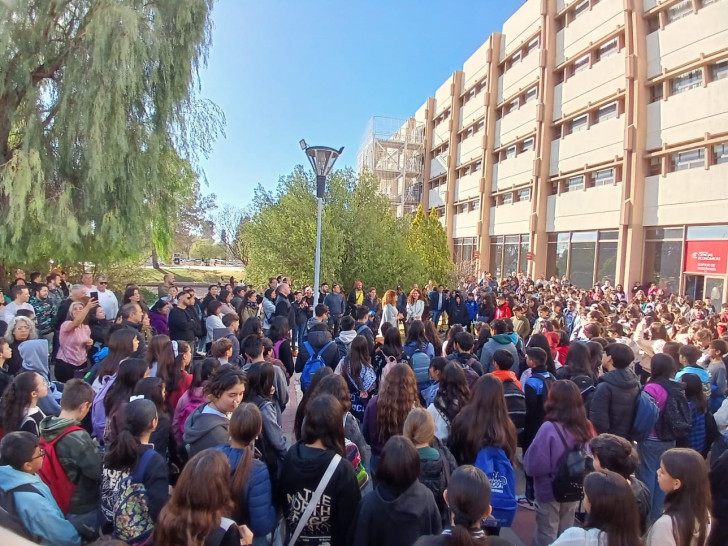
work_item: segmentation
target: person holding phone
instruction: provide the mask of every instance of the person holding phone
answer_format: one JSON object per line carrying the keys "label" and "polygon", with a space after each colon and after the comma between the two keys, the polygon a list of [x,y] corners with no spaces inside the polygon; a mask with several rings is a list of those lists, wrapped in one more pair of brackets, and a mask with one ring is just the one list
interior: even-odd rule
{"label": "person holding phone", "polygon": [[55,372],[56,380],[64,383],[70,379],[83,376],[88,368],[88,350],[93,344],[90,328],[86,323],[86,318],[91,310],[99,305],[97,299],[89,298],[85,304],[81,301],[72,303],[68,312],[68,319],[61,324],[59,335],[59,348],[56,359]]}

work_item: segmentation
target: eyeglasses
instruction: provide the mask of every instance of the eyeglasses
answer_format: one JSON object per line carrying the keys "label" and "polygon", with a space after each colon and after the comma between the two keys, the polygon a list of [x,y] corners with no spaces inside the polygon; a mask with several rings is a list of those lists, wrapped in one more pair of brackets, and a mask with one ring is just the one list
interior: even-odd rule
{"label": "eyeglasses", "polygon": [[106,285],[109,283],[106,281],[100,281],[96,284],[102,285]]}
{"label": "eyeglasses", "polygon": [[39,451],[39,455],[32,457],[31,461],[36,459],[45,457],[46,453],[44,449],[40,447]]}

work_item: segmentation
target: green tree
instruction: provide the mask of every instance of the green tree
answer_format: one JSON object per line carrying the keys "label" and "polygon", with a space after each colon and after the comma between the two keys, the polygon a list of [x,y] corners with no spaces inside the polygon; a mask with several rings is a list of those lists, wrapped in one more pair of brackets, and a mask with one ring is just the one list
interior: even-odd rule
{"label": "green tree", "polygon": [[191,258],[204,260],[211,259],[221,259],[225,258],[226,252],[225,248],[220,244],[208,239],[199,239],[192,244],[190,255]]}
{"label": "green tree", "polygon": [[190,191],[191,195],[189,200],[181,204],[177,211],[175,226],[173,248],[189,257],[193,244],[200,239],[212,239],[215,231],[215,226],[212,216],[217,208],[215,193],[202,195],[199,181],[195,180]]}
{"label": "green tree", "polygon": [[142,234],[152,229],[151,244],[155,249],[168,249],[174,214],[166,215],[167,199],[192,180],[174,168],[170,175],[170,153],[193,162],[207,152],[225,122],[216,106],[196,96],[199,66],[205,62],[210,42],[212,0],[91,0],[20,0],[0,3],[0,224],[0,263],[25,263],[53,257],[57,263],[114,261],[137,255],[146,240]]}
{"label": "green tree", "polygon": [[431,209],[429,215],[425,214],[422,205],[419,205],[411,224],[411,230],[409,234],[408,247],[423,261],[423,268],[422,273],[424,277],[437,283],[444,283],[454,268],[448,245],[447,235],[439,220],[435,208]]}

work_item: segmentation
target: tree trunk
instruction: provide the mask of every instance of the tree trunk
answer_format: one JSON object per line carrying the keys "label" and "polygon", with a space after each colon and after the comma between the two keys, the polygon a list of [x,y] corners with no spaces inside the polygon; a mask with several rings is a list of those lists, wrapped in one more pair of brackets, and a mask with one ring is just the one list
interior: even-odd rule
{"label": "tree trunk", "polygon": [[158,255],[156,248],[152,247],[152,259],[153,267],[158,270],[160,270],[160,267]]}

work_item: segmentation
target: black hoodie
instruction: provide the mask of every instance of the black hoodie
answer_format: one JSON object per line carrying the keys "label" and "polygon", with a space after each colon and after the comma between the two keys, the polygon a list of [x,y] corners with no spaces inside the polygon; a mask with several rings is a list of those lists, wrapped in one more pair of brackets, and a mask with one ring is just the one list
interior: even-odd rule
{"label": "black hoodie", "polygon": [[[346,537],[361,496],[356,476],[353,467],[346,457],[342,457],[317,506],[308,522],[301,532],[296,544],[308,546],[343,546],[347,544]],[[278,488],[279,502],[284,508],[289,537],[295,530],[308,502],[318,485],[334,455],[333,451],[309,447],[298,441],[288,452],[282,465]]]}
{"label": "black hoodie", "polygon": [[[314,325],[309,332],[307,341],[315,352],[320,351],[328,342],[332,341],[332,337],[326,326],[322,322],[320,326]],[[335,343],[332,343],[324,352],[322,356],[326,365],[333,370],[338,365],[340,358],[338,349]],[[305,344],[301,344],[295,364],[295,373],[301,373],[310,356]]]}
{"label": "black hoodie", "polygon": [[639,393],[639,382],[637,377],[630,368],[615,369],[604,374],[599,380],[595,391],[591,399],[591,405],[589,411],[589,418],[598,434],[609,433],[617,435],[629,440],[630,433],[636,409],[637,398]]}

